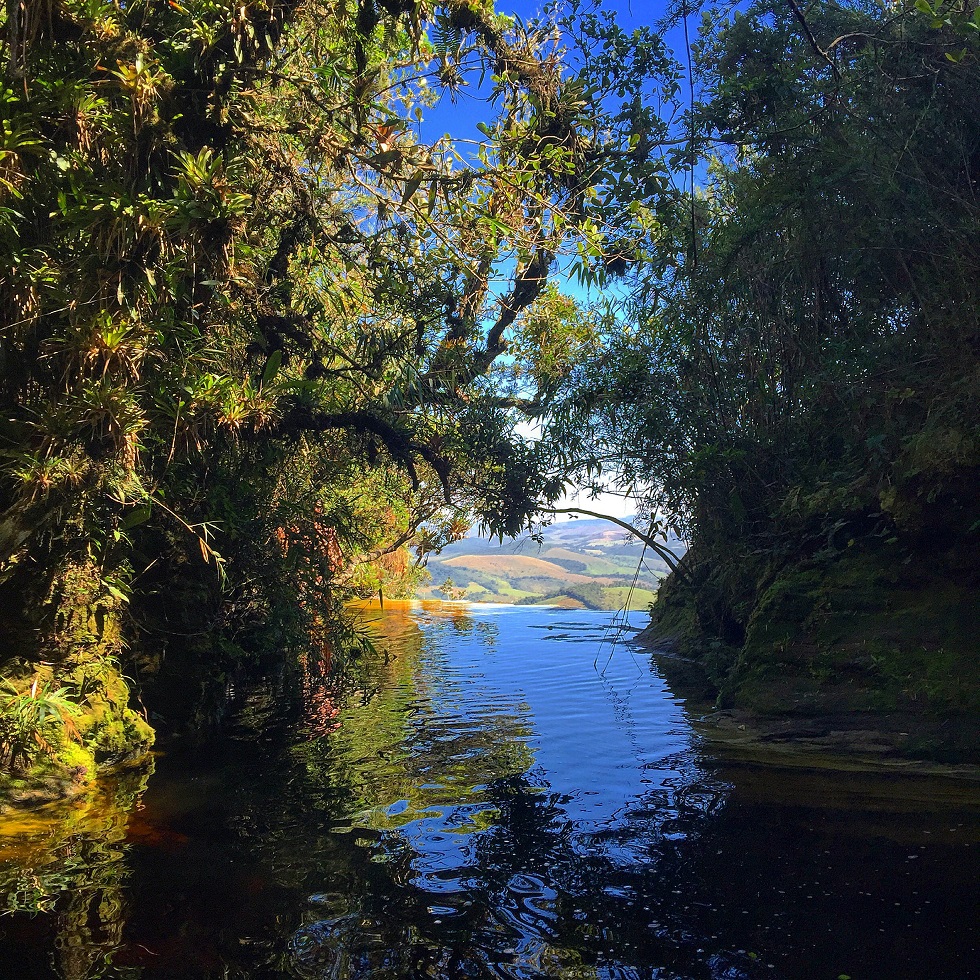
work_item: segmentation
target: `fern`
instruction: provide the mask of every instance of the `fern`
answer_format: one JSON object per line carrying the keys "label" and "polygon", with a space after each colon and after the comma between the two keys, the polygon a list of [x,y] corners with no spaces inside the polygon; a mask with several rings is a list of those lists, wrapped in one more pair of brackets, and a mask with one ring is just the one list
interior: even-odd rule
{"label": "fern", "polygon": [[436,53],[441,56],[459,52],[463,42],[464,36],[462,29],[456,25],[450,24],[448,20],[440,18],[436,23],[433,29],[432,40]]}
{"label": "fern", "polygon": [[80,707],[68,698],[69,690],[63,687],[53,690],[50,680],[40,684],[40,678],[35,677],[29,689],[22,691],[6,678],[2,682],[10,696],[0,707],[0,759],[5,759],[12,768],[21,760],[29,765],[38,749],[45,755],[54,756],[58,742],[63,738],[81,741],[75,720],[81,712]]}

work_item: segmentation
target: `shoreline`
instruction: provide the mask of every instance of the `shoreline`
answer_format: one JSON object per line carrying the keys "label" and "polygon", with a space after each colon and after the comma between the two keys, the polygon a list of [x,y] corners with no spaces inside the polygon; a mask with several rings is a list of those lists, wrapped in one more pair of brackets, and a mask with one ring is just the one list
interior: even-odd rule
{"label": "shoreline", "polygon": [[956,722],[956,718],[927,717],[923,714],[875,712],[776,712],[765,715],[738,707],[719,707],[716,703],[717,690],[701,662],[680,652],[678,637],[659,634],[652,622],[630,640],[649,655],[684,706],[695,731],[731,761],[780,768],[799,768],[886,772],[902,775],[940,776],[980,783],[980,760],[928,758],[915,753],[915,740],[927,738]]}

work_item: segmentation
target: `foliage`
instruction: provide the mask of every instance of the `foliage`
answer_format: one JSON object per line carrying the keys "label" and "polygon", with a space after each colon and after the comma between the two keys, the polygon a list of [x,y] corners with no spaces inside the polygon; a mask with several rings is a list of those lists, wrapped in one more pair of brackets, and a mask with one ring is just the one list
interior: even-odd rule
{"label": "foliage", "polygon": [[6,690],[6,698],[0,706],[0,761],[11,767],[27,767],[38,752],[50,757],[54,755],[65,737],[79,739],[76,721],[80,713],[79,705],[71,700],[67,688],[53,688],[50,680],[41,681],[36,675],[28,686],[23,690],[5,678],[3,685]]}
{"label": "foliage", "polygon": [[[280,651],[287,637],[323,631],[345,596],[410,582],[412,554],[456,537],[472,512],[494,533],[514,534],[561,485],[515,432],[519,400],[537,401],[524,383],[519,398],[501,396],[497,366],[548,387],[569,365],[531,349],[553,327],[527,317],[517,358],[503,359],[522,315],[538,303],[562,304],[546,287],[555,265],[576,261],[582,278],[599,283],[631,256],[652,228],[647,213],[630,205],[638,180],[660,187],[662,167],[638,141],[644,87],[654,69],[670,72],[661,44],[647,31],[630,38],[585,2],[571,5],[577,21],[521,21],[495,13],[490,2],[277,1],[241,6],[206,0],[166,4],[54,0],[41,16],[29,5],[6,6],[0,40],[6,68],[0,90],[0,606],[42,638],[40,648],[11,652],[8,672],[50,656],[60,678],[72,654],[52,639],[64,619],[94,621],[91,656],[120,655],[125,638],[141,637],[164,650],[184,636],[204,659],[256,644]],[[429,108],[472,84],[488,95],[482,137],[470,156],[449,137],[430,138]],[[80,569],[94,584],[89,595],[59,585]],[[549,321],[559,333],[579,329],[560,312]]]}
{"label": "foliage", "polygon": [[[882,541],[897,545],[901,562],[939,562],[943,575],[975,589],[978,399],[980,335],[980,215],[976,193],[980,146],[980,108],[976,99],[980,46],[973,4],[912,5],[882,8],[861,3],[796,5],[708,6],[693,56],[699,97],[685,119],[686,145],[674,161],[679,168],[693,161],[703,187],[660,210],[671,258],[634,276],[631,298],[593,361],[577,365],[553,404],[549,435],[559,464],[578,457],[582,476],[644,491],[648,512],[690,538],[688,600],[696,605],[700,629],[732,652],[726,669],[738,669],[737,655],[763,595],[782,572],[818,554],[879,553]],[[929,650],[942,640],[923,638]]]}

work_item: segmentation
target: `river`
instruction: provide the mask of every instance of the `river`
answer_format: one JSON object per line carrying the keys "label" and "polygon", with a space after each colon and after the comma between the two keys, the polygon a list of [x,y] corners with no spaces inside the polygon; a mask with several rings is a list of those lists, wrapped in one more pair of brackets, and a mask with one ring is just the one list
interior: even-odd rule
{"label": "river", "polygon": [[108,781],[96,800],[0,821],[0,977],[12,980],[118,978],[149,980],[560,977],[635,980],[794,978],[801,980],[959,980],[980,975],[980,787],[969,781],[903,774],[752,764],[717,754],[646,654],[613,628],[611,614],[576,610],[449,605],[391,607],[361,613],[376,642],[342,683],[308,673],[297,705],[272,684],[237,693],[234,724],[206,747],[172,747],[156,760],[153,775],[137,772]]}

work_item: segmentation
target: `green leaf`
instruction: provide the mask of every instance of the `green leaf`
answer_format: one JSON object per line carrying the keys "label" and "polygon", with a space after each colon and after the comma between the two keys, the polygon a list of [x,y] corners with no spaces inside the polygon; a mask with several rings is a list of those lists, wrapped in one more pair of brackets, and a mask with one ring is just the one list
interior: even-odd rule
{"label": "green leaf", "polygon": [[123,603],[129,603],[129,596],[117,587],[106,582],[103,583],[103,584],[107,592],[114,598]]}
{"label": "green leaf", "polygon": [[277,349],[269,357],[263,372],[261,387],[264,387],[272,381],[276,376],[282,364],[282,351]]}
{"label": "green leaf", "polygon": [[137,507],[125,517],[120,526],[120,530],[125,531],[144,523],[149,519],[152,513],[152,508],[148,505]]}
{"label": "green leaf", "polygon": [[411,179],[406,182],[401,201],[403,205],[409,202],[421,185],[423,178],[422,171],[418,171]]}

